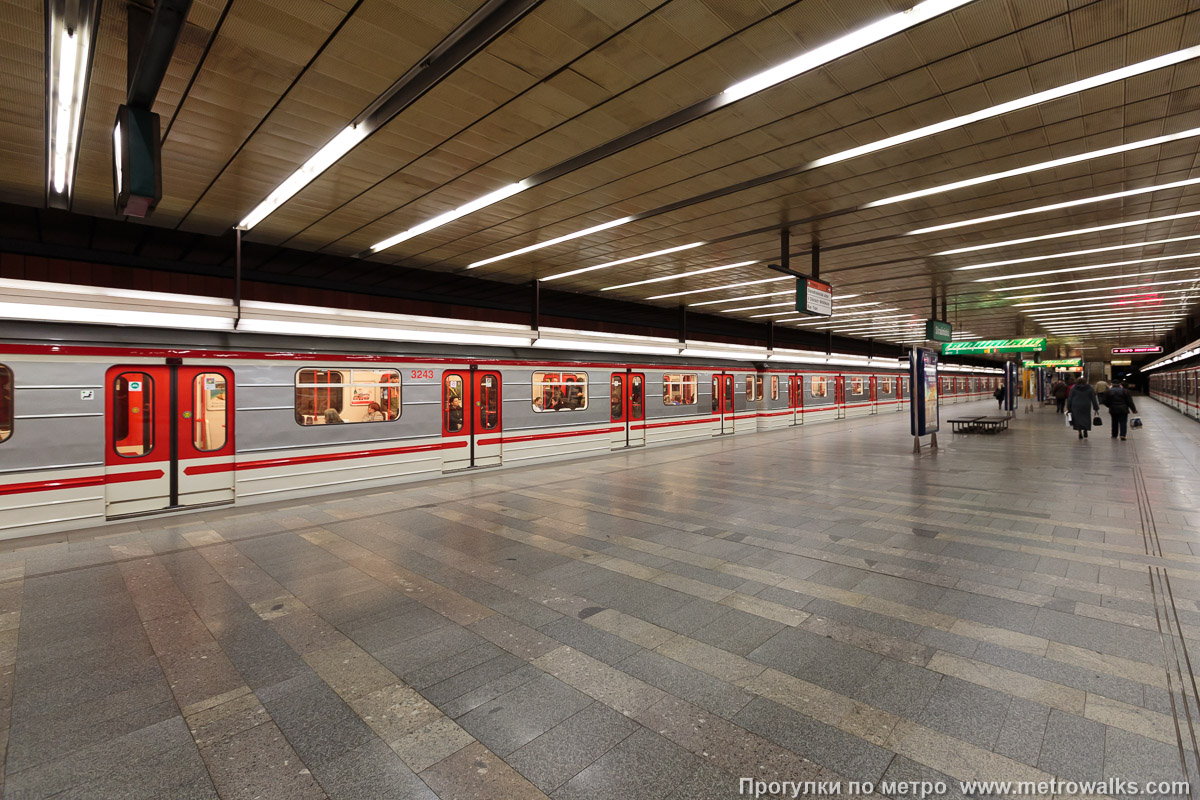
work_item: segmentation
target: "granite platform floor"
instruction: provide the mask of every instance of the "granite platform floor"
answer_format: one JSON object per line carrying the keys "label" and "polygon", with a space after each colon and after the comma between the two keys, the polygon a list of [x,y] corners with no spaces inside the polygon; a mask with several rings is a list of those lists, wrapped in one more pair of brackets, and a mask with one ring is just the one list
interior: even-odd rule
{"label": "granite platform floor", "polygon": [[[1200,721],[1191,659],[1200,659],[1200,423],[1141,398],[1144,427],[1121,444],[1102,431],[1080,443],[1051,408],[1018,414],[1007,433],[941,435],[941,450],[912,455],[906,414],[894,414],[536,467],[485,471],[391,489],[141,521],[0,553],[0,730],[7,731],[3,794],[9,798],[223,798],[673,800],[739,797],[739,779],[855,781],[944,780],[950,797],[961,796],[957,779],[1195,779]],[[944,417],[993,412],[991,402],[943,408]]]}

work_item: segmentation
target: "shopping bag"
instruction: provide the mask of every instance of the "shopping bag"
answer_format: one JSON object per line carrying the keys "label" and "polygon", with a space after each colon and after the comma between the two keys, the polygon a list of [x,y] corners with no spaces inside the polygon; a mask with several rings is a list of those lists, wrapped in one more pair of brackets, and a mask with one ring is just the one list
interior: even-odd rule
{"label": "shopping bag", "polygon": [[1102,418],[1098,415],[1095,415],[1091,423],[1095,426],[1099,426],[1103,424]]}
{"label": "shopping bag", "polygon": [[1130,427],[1135,429],[1143,427],[1143,424],[1140,417],[1133,417],[1130,422]]}
{"label": "shopping bag", "polygon": [[1072,417],[1071,412],[1067,411],[1065,415],[1066,423],[1067,427],[1071,427],[1072,423]]}

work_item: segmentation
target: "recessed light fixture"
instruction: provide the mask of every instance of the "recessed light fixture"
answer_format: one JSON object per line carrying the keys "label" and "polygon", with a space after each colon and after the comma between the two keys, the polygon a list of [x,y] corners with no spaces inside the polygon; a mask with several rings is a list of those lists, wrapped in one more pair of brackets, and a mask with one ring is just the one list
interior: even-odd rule
{"label": "recessed light fixture", "polygon": [[1095,203],[1148,193],[1170,190],[1200,183],[1200,177],[1154,185],[1096,196],[1067,201],[1026,209],[995,214],[956,222],[937,225],[909,231],[906,235],[919,235],[1014,218],[1020,216],[1042,213],[1088,204]]}
{"label": "recessed light fixture", "polygon": [[689,307],[693,307],[734,302],[740,302],[771,297],[775,297],[787,295],[795,295],[795,289],[788,289],[783,291],[763,293],[746,296],[705,301],[689,304]]}
{"label": "recessed light fixture", "polygon": [[665,299],[688,295],[718,291],[754,285],[758,285],[783,281],[795,281],[797,278],[790,276],[785,276],[781,277],[761,279],[736,283],[722,286],[683,291],[649,297],[647,300]]}
{"label": "recessed light fixture", "polygon": [[342,157],[365,138],[367,134],[366,125],[351,124],[340,132],[274,190],[237,225],[237,229],[247,231],[253,228]]}
{"label": "recessed light fixture", "polygon": [[628,216],[554,238],[550,240],[525,247],[499,255],[478,261],[468,265],[467,269],[473,269],[503,260],[528,253],[578,238],[596,233],[623,225],[633,221],[633,217]]}
{"label": "recessed light fixture", "polygon": [[1083,266],[991,277],[976,279],[972,282],[999,282],[1016,279],[1049,275],[1070,273],[1105,268],[1125,266],[1144,263],[1200,257],[1200,253],[1186,253],[1173,255],[1131,260],[1119,262],[1110,262]]}
{"label": "recessed light fixture", "polygon": [[702,246],[706,242],[700,241],[659,250],[649,253],[629,257],[592,266],[577,269],[549,276],[541,279],[544,282],[560,279],[601,269],[653,258]]}
{"label": "recessed light fixture", "polygon": [[[1112,275],[1051,282],[1008,287],[1000,287],[998,291],[1013,291],[1051,287],[1084,283],[1091,283],[1108,281],[1134,280],[1148,277],[1189,272],[1194,273],[1200,271],[1199,267],[1190,267],[1177,269],[1148,271],[1129,275]],[[1199,274],[1196,279],[1200,279]]]}
{"label": "recessed light fixture", "polygon": [[1111,300],[1114,305],[1129,305],[1145,303],[1156,303],[1164,299],[1163,295],[1188,294],[1195,293],[1195,289],[1178,289],[1174,290],[1153,291],[1142,294],[1118,296],[1113,295],[1065,299],[1014,304],[1012,307],[1017,308],[1037,307],[1051,305],[1068,305],[1078,303],[1086,303],[1101,300]]}
{"label": "recessed light fixture", "polygon": [[1079,162],[1163,144],[1178,140],[1200,136],[1200,128],[1192,128],[1180,132],[1087,152],[1004,171],[963,180],[893,196],[861,205],[860,209],[872,208],[952,191],[959,189]]}
{"label": "recessed light fixture", "polygon": [[47,2],[45,88],[49,113],[45,128],[46,144],[46,199],[50,206],[65,209],[70,207],[79,148],[79,141],[90,80],[90,65],[95,26],[99,11],[97,0],[75,0],[75,2]]}
{"label": "recessed light fixture", "polygon": [[1099,291],[1114,292],[1129,290],[1151,289],[1160,286],[1194,283],[1198,281],[1194,279],[1187,279],[1173,280],[1109,287],[1092,287],[1083,289],[1067,290],[1016,296],[1007,299],[1020,300],[1045,297],[1080,294],[1094,293]]}
{"label": "recessed light fixture", "polygon": [[896,13],[853,31],[837,39],[728,87],[722,94],[733,99],[740,99],[819,67],[966,4],[973,0],[926,0],[904,11]]}
{"label": "recessed light fixture", "polygon": [[970,252],[1008,247],[1028,243],[1088,234],[1117,229],[1152,225],[1157,223],[1200,216],[1200,211],[1193,211],[1171,215],[1109,224],[1005,241],[960,248],[933,253],[934,256],[946,256]]}
{"label": "recessed light fixture", "polygon": [[758,260],[750,260],[727,265],[706,268],[683,273],[664,276],[602,288],[601,291],[607,291],[654,283],[674,280],[722,271],[757,264]]}
{"label": "recessed light fixture", "polygon": [[1200,234],[1185,236],[1131,243],[1073,251],[998,261],[959,267],[955,271],[971,271],[980,269],[1058,259],[1104,252],[1165,244],[1200,239]]}
{"label": "recessed light fixture", "polygon": [[511,184],[417,225],[405,231],[381,241],[370,248],[372,252],[379,252],[446,224],[519,193],[527,187],[524,181]]}

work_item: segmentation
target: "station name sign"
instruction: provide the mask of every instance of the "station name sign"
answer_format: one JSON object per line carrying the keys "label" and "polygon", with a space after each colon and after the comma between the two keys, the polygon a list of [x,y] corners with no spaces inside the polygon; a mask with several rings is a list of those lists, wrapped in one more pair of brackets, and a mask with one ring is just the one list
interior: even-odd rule
{"label": "station name sign", "polygon": [[950,323],[933,319],[927,319],[926,324],[926,332],[925,337],[927,341],[934,341],[948,343],[952,341],[952,327]]}
{"label": "station name sign", "polygon": [[1083,363],[1082,357],[1071,358],[1052,360],[1046,360],[1038,362],[1026,360],[1023,363],[1024,368],[1036,368],[1040,367],[1047,368],[1051,368],[1082,367]]}
{"label": "station name sign", "polygon": [[833,311],[832,302],[832,285],[806,276],[797,280],[797,311],[811,316],[831,316]]}
{"label": "station name sign", "polygon": [[1134,346],[1132,347],[1120,347],[1112,348],[1112,354],[1117,355],[1148,354],[1154,354],[1163,353],[1162,346]]}
{"label": "station name sign", "polygon": [[977,354],[1027,352],[1040,352],[1045,350],[1047,339],[1042,337],[1002,340],[983,340],[955,342],[944,344],[942,348],[943,355],[958,354]]}

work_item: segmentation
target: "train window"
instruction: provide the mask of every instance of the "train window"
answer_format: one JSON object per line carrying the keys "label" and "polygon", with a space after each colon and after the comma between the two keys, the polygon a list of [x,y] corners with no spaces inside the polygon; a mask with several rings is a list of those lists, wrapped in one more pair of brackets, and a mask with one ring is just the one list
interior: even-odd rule
{"label": "train window", "polygon": [[480,377],[479,386],[479,401],[481,429],[485,431],[495,430],[499,426],[500,414],[499,399],[500,395],[499,380],[496,375],[486,374]]}
{"label": "train window", "polygon": [[864,395],[864,379],[860,377],[855,377],[851,379],[851,395]]}
{"label": "train window", "polygon": [[664,374],[663,381],[663,405],[695,405],[697,401],[697,374]]}
{"label": "train window", "polygon": [[756,398],[762,399],[765,397],[764,392],[764,378],[761,376],[756,376]]}
{"label": "train window", "polygon": [[891,394],[893,390],[893,379],[889,377],[886,377],[880,380],[880,389],[884,395]]}
{"label": "train window", "polygon": [[755,381],[754,376],[746,376],[746,398],[749,402],[755,400]]}
{"label": "train window", "polygon": [[771,400],[779,400],[779,395],[780,384],[778,375],[773,375],[771,378]]}
{"label": "train window", "polygon": [[227,439],[227,389],[225,376],[217,373],[203,373],[194,377],[192,395],[193,407],[191,420],[193,431],[192,436],[195,449],[203,452],[220,450],[225,446]]}
{"label": "train window", "polygon": [[464,424],[464,408],[463,381],[461,376],[456,374],[447,374],[444,378],[444,394],[443,392],[445,430],[452,433],[462,431]]}
{"label": "train window", "polygon": [[712,379],[712,388],[711,409],[713,414],[718,413],[720,392],[719,387],[720,385],[718,376],[714,375]]}
{"label": "train window", "polygon": [[401,415],[401,385],[399,372],[393,369],[375,370],[348,370],[302,369],[297,372],[295,388],[295,415],[298,425],[314,425],[393,421]]}
{"label": "train window", "polygon": [[[638,420],[644,419],[644,398],[643,375],[632,375],[630,382],[630,393],[631,419]],[[694,401],[694,385],[693,387],[693,403]]]}
{"label": "train window", "polygon": [[154,449],[154,417],[155,413],[153,381],[149,375],[141,372],[120,373],[115,379],[113,386],[112,424],[113,446],[117,455],[128,458],[144,456]]}
{"label": "train window", "polygon": [[614,374],[611,376],[610,397],[610,417],[611,421],[616,422],[623,421],[624,417],[624,393],[623,386],[624,376],[619,374]]}
{"label": "train window", "polygon": [[14,382],[12,370],[5,365],[0,365],[0,442],[4,442],[12,436],[14,415],[13,388]]}
{"label": "train window", "polygon": [[532,404],[535,412],[585,410],[587,406],[587,373],[534,372],[532,378]]}
{"label": "train window", "polygon": [[813,376],[810,380],[810,394],[814,397],[826,397],[828,388],[827,383],[827,378],[822,376]]}

